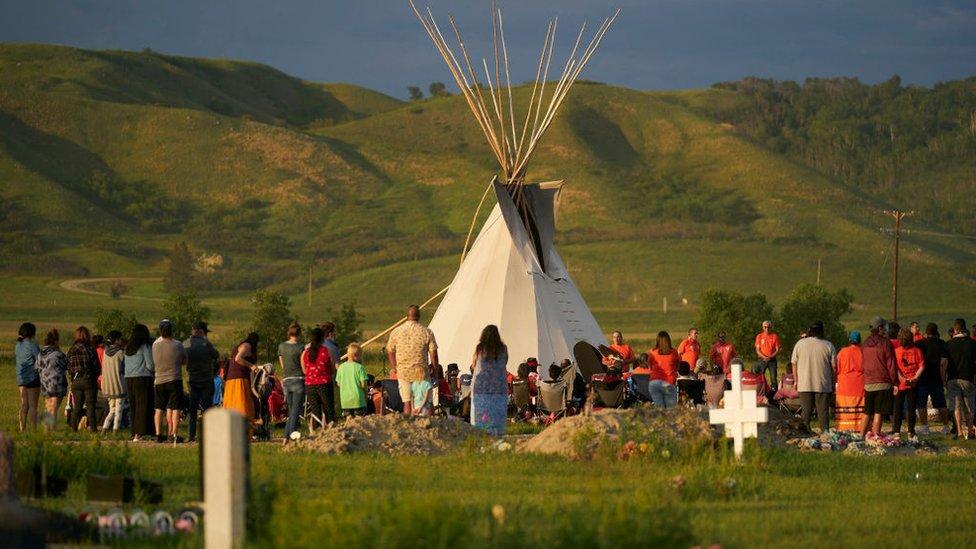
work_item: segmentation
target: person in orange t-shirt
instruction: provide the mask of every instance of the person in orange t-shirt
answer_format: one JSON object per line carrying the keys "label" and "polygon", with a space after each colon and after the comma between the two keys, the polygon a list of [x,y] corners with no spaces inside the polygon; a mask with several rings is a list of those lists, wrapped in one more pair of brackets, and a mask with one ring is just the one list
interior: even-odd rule
{"label": "person in orange t-shirt", "polygon": [[622,372],[627,372],[637,360],[631,346],[625,343],[621,331],[614,331],[611,336],[612,343],[607,347],[619,355],[619,357],[609,356],[603,357],[603,363],[608,367],[618,363]]}
{"label": "person in orange t-shirt", "polygon": [[908,434],[913,440],[916,436],[915,429],[917,416],[916,411],[916,401],[918,380],[924,370],[924,357],[920,348],[915,345],[913,335],[909,330],[903,329],[899,333],[900,346],[895,349],[895,356],[899,381],[898,392],[895,396],[895,400],[892,421],[892,429],[894,434],[900,433],[904,407],[907,400],[908,414]]}
{"label": "person in orange t-shirt", "polygon": [[771,374],[769,381],[769,387],[775,387],[778,385],[777,356],[781,349],[781,343],[778,334],[773,331],[771,321],[767,320],[762,322],[762,331],[755,337],[755,350],[759,359],[758,365],[762,367],[761,373],[764,375],[768,369]]}
{"label": "person in orange t-shirt", "polygon": [[909,329],[913,337],[913,341],[917,343],[925,338],[925,334],[922,333],[918,322],[912,321],[909,326]]}
{"label": "person in orange t-shirt", "polygon": [[731,369],[730,367],[732,359],[738,356],[735,347],[731,342],[727,341],[726,332],[721,330],[717,335],[717,340],[710,349],[709,356],[712,363],[720,366],[727,379],[731,379]]}
{"label": "person in orange t-shirt", "polygon": [[861,336],[859,331],[851,331],[849,338],[850,344],[839,351],[837,357],[836,372],[836,386],[835,397],[836,401],[835,420],[837,430],[857,432],[863,419],[865,391],[864,375],[862,363]]}
{"label": "person in orange t-shirt", "polygon": [[649,390],[654,406],[663,408],[676,406],[678,393],[676,384],[678,366],[680,359],[678,352],[673,348],[670,336],[665,330],[658,333],[655,347],[648,352],[648,360],[650,367],[650,373]]}
{"label": "person in orange t-shirt", "polygon": [[701,346],[698,340],[699,332],[697,328],[692,327],[688,332],[687,338],[680,342],[677,351],[682,361],[687,362],[690,366],[694,368],[698,361],[701,355]]}

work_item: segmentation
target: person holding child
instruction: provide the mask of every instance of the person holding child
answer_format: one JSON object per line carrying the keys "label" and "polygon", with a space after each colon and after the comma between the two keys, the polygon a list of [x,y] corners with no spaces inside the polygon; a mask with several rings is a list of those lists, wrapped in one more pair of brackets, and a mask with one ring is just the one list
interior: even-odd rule
{"label": "person holding child", "polygon": [[340,365],[336,374],[336,380],[339,390],[341,408],[344,416],[348,417],[365,415],[366,407],[367,374],[364,367],[361,363],[362,350],[360,345],[355,342],[347,346],[347,360]]}

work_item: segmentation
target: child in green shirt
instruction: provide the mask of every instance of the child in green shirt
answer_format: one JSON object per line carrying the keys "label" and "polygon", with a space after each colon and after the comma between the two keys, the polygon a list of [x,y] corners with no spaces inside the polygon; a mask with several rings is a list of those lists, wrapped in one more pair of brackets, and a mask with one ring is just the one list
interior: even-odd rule
{"label": "child in green shirt", "polygon": [[360,345],[353,343],[347,347],[347,361],[341,364],[337,371],[336,378],[340,395],[340,404],[345,416],[365,415],[366,409],[366,394],[367,376],[364,366],[360,363],[362,351]]}

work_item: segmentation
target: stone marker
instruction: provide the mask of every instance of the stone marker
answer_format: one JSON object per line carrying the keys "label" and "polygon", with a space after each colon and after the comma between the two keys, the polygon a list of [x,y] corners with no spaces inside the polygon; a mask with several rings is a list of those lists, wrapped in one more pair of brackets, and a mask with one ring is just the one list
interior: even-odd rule
{"label": "stone marker", "polygon": [[203,414],[203,461],[201,471],[204,487],[204,516],[205,545],[207,549],[239,548],[244,546],[246,534],[246,513],[249,467],[249,442],[246,419],[238,412],[222,408],[210,408]]}
{"label": "stone marker", "polygon": [[757,407],[756,389],[743,389],[741,383],[742,365],[737,363],[732,366],[732,389],[724,392],[724,407],[720,409],[713,409],[709,411],[709,421],[713,424],[725,424],[725,436],[733,438],[734,444],[734,452],[737,458],[742,458],[744,438],[756,438],[758,434],[757,424],[768,421],[768,409],[764,407]]}

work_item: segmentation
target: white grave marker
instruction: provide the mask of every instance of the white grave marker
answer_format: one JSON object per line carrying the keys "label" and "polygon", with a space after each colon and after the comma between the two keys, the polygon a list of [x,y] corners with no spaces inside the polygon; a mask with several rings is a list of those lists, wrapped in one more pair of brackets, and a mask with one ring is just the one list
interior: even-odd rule
{"label": "white grave marker", "polygon": [[709,419],[711,424],[725,424],[725,436],[733,438],[734,444],[734,452],[737,458],[741,458],[743,451],[743,444],[744,438],[755,438],[758,434],[757,424],[768,421],[768,410],[764,407],[757,407],[757,397],[755,389],[743,389],[741,383],[742,365],[737,363],[732,366],[732,388],[724,392],[724,407],[720,409],[713,409],[709,411]]}
{"label": "white grave marker", "polygon": [[205,549],[229,549],[243,547],[245,543],[249,453],[246,419],[238,412],[222,408],[210,408],[203,415],[203,463],[201,469],[204,483],[205,539]]}

